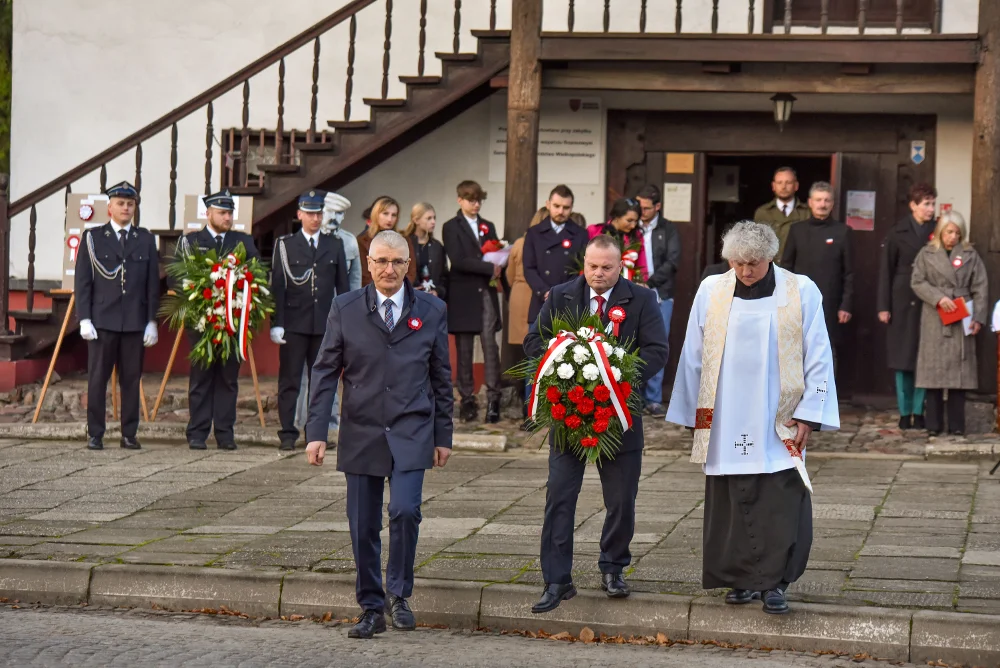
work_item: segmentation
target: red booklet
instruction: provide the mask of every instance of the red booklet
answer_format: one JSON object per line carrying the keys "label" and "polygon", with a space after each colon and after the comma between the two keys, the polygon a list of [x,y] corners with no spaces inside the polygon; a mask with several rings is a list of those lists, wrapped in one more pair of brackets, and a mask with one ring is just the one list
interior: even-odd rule
{"label": "red booklet", "polygon": [[945,312],[939,305],[937,308],[938,312],[943,324],[948,325],[961,321],[964,318],[968,317],[969,315],[964,298],[958,297],[953,300],[956,307],[956,310],[950,313]]}

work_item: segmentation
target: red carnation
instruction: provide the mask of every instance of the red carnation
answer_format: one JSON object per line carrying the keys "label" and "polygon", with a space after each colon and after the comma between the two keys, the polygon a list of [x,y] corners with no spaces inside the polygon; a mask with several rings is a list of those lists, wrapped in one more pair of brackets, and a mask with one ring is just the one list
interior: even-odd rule
{"label": "red carnation", "polygon": [[498,240],[489,240],[484,243],[481,248],[481,252],[484,254],[492,252],[496,252],[502,250],[504,247],[502,243]]}
{"label": "red carnation", "polygon": [[218,317],[214,314],[208,316],[207,320],[209,323],[213,323],[217,321]]}
{"label": "red carnation", "polygon": [[611,396],[610,391],[608,387],[604,385],[599,385],[594,389],[593,393],[595,400],[599,402],[604,402],[609,401]]}
{"label": "red carnation", "polygon": [[219,263],[217,263],[213,265],[212,272],[216,272],[220,270],[221,266],[221,264]]}
{"label": "red carnation", "polygon": [[575,415],[571,415],[565,418],[565,422],[566,426],[571,429],[575,429],[579,428],[582,424],[582,420],[579,416]]}
{"label": "red carnation", "polygon": [[549,402],[554,404],[558,403],[562,399],[562,395],[558,388],[554,386],[550,386],[546,392],[546,397]]}
{"label": "red carnation", "polygon": [[578,403],[586,397],[585,389],[581,386],[577,385],[570,390],[567,395],[570,400],[575,404]]}
{"label": "red carnation", "polygon": [[254,277],[252,273],[248,271],[245,275],[245,279],[248,281],[252,282]]}
{"label": "red carnation", "polygon": [[609,426],[608,420],[596,420],[593,426],[595,433],[602,433],[606,432]]}
{"label": "red carnation", "polygon": [[244,279],[240,279],[237,283],[237,287],[239,290],[243,290],[245,285],[245,281]]}
{"label": "red carnation", "polygon": [[209,288],[205,288],[202,293],[204,299],[208,300],[212,298],[213,294],[212,290]]}
{"label": "red carnation", "polygon": [[628,398],[632,394],[632,389],[631,385],[627,382],[620,382],[619,386],[624,397]]}
{"label": "red carnation", "polygon": [[596,447],[599,443],[599,439],[596,437],[586,437],[581,439],[581,446],[584,448],[591,448]]}
{"label": "red carnation", "polygon": [[216,301],[214,305],[214,308],[218,309],[223,307],[223,302],[221,301]]}
{"label": "red carnation", "polygon": [[589,415],[594,412],[595,408],[595,404],[593,400],[588,398],[585,398],[580,401],[576,405],[578,412],[584,415]]}
{"label": "red carnation", "polygon": [[225,287],[226,282],[225,280],[220,278],[221,279],[216,280],[215,285],[216,287],[221,289]]}
{"label": "red carnation", "polygon": [[600,407],[595,410],[595,420],[600,421],[600,420],[607,421],[611,419],[614,415],[614,409],[611,407]]}
{"label": "red carnation", "polygon": [[551,406],[550,410],[552,418],[558,421],[562,421],[566,416],[566,407],[560,404],[555,404]]}

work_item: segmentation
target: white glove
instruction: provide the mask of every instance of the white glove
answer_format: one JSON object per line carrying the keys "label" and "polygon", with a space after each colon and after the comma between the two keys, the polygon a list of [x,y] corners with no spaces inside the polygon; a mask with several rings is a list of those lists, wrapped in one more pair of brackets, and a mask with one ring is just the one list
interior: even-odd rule
{"label": "white glove", "polygon": [[143,343],[145,347],[152,347],[158,342],[158,326],[155,321],[151,321],[146,326],[143,339]]}
{"label": "white glove", "polygon": [[270,329],[270,337],[273,343],[278,345],[282,345],[287,342],[283,339],[285,331],[283,327],[274,327]]}
{"label": "white glove", "polygon": [[80,322],[80,334],[83,339],[89,341],[95,340],[99,337],[96,330],[90,319],[85,319]]}

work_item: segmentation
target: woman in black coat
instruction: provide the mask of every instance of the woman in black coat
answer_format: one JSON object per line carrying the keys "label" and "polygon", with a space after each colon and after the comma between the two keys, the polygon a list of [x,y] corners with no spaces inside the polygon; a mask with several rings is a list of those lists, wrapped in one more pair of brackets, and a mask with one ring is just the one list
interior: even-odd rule
{"label": "woman in black coat", "polygon": [[879,320],[888,326],[887,343],[887,361],[889,368],[895,370],[895,381],[900,417],[899,425],[901,429],[924,429],[924,389],[914,386],[920,335],[922,303],[911,288],[911,277],[916,256],[933,236],[936,198],[936,190],[925,182],[912,186],[909,195],[910,213],[889,230],[883,242],[878,286],[877,307]]}
{"label": "woman in black coat", "polygon": [[443,244],[432,236],[436,226],[436,211],[430,203],[420,202],[411,208],[410,221],[404,232],[404,236],[410,239],[415,252],[414,262],[417,278],[414,287],[425,291],[443,300],[447,301],[448,275],[447,258]]}

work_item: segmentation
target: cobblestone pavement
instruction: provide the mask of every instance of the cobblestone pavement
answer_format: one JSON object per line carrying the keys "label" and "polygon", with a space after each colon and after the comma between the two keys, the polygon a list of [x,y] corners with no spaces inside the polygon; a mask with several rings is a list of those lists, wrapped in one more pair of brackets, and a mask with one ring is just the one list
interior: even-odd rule
{"label": "cobblestone pavement", "polygon": [[[330,460],[324,468],[309,467],[301,450],[288,457],[271,448],[244,448],[235,452],[193,451],[178,446],[153,445],[136,452],[113,448],[91,453],[78,443],[0,441],[0,558],[47,559],[84,562],[210,566],[229,569],[284,570],[354,573],[345,508],[345,480]],[[807,464],[814,482],[815,537],[808,572],[789,592],[793,600],[1000,613],[1000,481],[988,475],[989,461],[962,463],[811,457]],[[545,456],[523,452],[503,455],[456,454],[445,469],[428,471],[417,557],[419,577],[542,585],[538,556],[547,470]],[[650,453],[644,458],[629,579],[636,591],[700,595],[703,474],[682,456]],[[600,586],[596,562],[604,514],[598,472],[589,467],[577,511],[575,582],[586,589]]]}
{"label": "cobblestone pavement", "polygon": [[[815,434],[811,442],[812,451],[924,455],[927,444],[991,444],[1000,449],[1000,434],[984,433],[993,431],[994,415],[992,404],[969,402],[967,419],[968,437],[929,437],[926,431],[901,431],[898,427],[898,415],[891,411],[841,404],[841,431]],[[84,422],[86,417],[86,379],[78,377],[70,377],[53,384],[47,393],[40,422]],[[500,424],[487,426],[480,423],[466,424],[456,421],[456,430],[463,433],[503,434],[507,436],[509,447],[537,450],[544,446],[542,435],[530,435],[520,430],[520,409],[518,405],[506,408]],[[0,395],[0,423],[31,422],[39,390],[39,385],[30,385]],[[651,450],[690,450],[690,437],[686,431],[661,419],[646,418],[644,424],[647,448]],[[169,380],[156,421],[180,423],[188,421],[187,377],[174,377]],[[260,378],[260,387],[266,423],[277,429],[276,378]],[[257,420],[256,400],[250,378],[241,378],[238,418],[242,420]],[[148,408],[152,411],[161,378],[160,374],[145,374],[143,379]],[[110,400],[108,422],[112,422]],[[484,397],[479,404],[485,406]]]}
{"label": "cobblestone pavement", "polygon": [[453,666],[476,667],[499,666],[522,667],[545,665],[602,668],[615,665],[690,668],[786,668],[862,668],[913,667],[913,665],[808,653],[725,648],[712,645],[618,645],[572,642],[459,631],[423,629],[408,633],[391,630],[371,641],[350,640],[346,636],[346,625],[336,623],[257,621],[186,614],[68,608],[14,609],[0,606],[0,640],[5,664],[23,666],[167,666],[181,668],[236,666],[249,668],[257,666],[426,667]]}

